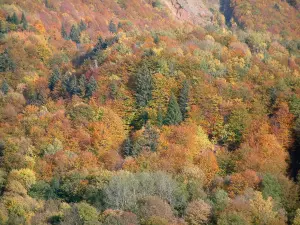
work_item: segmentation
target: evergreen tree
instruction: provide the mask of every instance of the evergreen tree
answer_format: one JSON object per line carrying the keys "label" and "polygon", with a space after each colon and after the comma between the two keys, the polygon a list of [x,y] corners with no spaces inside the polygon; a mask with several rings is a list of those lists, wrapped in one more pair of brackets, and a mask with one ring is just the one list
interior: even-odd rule
{"label": "evergreen tree", "polygon": [[96,91],[98,86],[96,81],[94,77],[95,76],[92,76],[86,86],[86,97],[88,98],[92,97],[93,93]]}
{"label": "evergreen tree", "polygon": [[155,152],[157,150],[159,134],[158,133],[155,129],[152,128],[149,122],[146,123],[145,129],[143,133],[144,138],[146,142],[145,143],[146,146],[153,152]]}
{"label": "evergreen tree", "polygon": [[113,21],[111,20],[109,24],[109,31],[112,33],[117,33],[117,28]]}
{"label": "evergreen tree", "polygon": [[51,78],[50,76],[48,86],[50,90],[50,91],[54,91],[55,87],[57,83],[60,79],[61,75],[60,76],[60,71],[56,68],[55,68],[52,73]]}
{"label": "evergreen tree", "polygon": [[159,109],[157,115],[157,126],[160,127],[163,125],[163,114],[161,109]]}
{"label": "evergreen tree", "polygon": [[151,73],[148,67],[144,64],[139,68],[136,75],[136,81],[135,85],[136,93],[136,101],[138,106],[141,107],[145,107],[152,98],[153,83]]}
{"label": "evergreen tree", "polygon": [[15,64],[11,58],[7,49],[6,48],[4,52],[0,54],[0,72],[14,71],[15,67]]}
{"label": "evergreen tree", "polygon": [[70,35],[70,39],[78,44],[80,43],[80,31],[74,24],[71,28]]}
{"label": "evergreen tree", "polygon": [[79,30],[82,31],[86,30],[87,29],[87,25],[85,24],[83,20],[81,20],[79,26]]}
{"label": "evergreen tree", "polygon": [[1,91],[6,95],[7,94],[9,90],[9,86],[7,82],[5,81],[7,80],[3,80],[1,86]]}
{"label": "evergreen tree", "polygon": [[180,110],[182,115],[182,119],[184,120],[186,119],[188,115],[189,93],[189,85],[188,81],[184,81],[183,86],[180,92],[178,104],[179,104]]}
{"label": "evergreen tree", "polygon": [[18,25],[19,24],[19,20],[17,15],[14,11],[12,18],[11,16],[11,23]]}
{"label": "evergreen tree", "polygon": [[79,96],[80,95],[82,97],[84,97],[86,93],[86,86],[87,84],[85,75],[81,75],[81,76],[78,81]]}
{"label": "evergreen tree", "polygon": [[9,14],[6,19],[7,22],[11,23],[12,21],[11,16]]}
{"label": "evergreen tree", "polygon": [[66,30],[64,24],[62,24],[61,30],[61,34],[62,36],[65,40],[69,40],[69,38]]}
{"label": "evergreen tree", "polygon": [[67,91],[71,96],[76,95],[79,93],[78,85],[77,80],[77,79],[76,75],[73,75],[69,77],[67,85]]}
{"label": "evergreen tree", "polygon": [[133,148],[131,139],[129,136],[125,141],[123,147],[123,155],[126,156],[132,156],[132,148]]}
{"label": "evergreen tree", "polygon": [[23,11],[21,21],[24,31],[25,30],[29,29],[28,28],[28,23],[24,13]]}
{"label": "evergreen tree", "polygon": [[164,124],[167,125],[177,125],[181,123],[182,121],[182,116],[179,105],[178,104],[175,95],[172,93],[170,98],[168,107],[166,115],[164,120]]}

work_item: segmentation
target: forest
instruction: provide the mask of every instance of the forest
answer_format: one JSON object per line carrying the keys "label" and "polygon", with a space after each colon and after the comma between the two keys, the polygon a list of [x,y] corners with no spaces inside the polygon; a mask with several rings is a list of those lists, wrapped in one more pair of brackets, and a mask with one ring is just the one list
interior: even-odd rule
{"label": "forest", "polygon": [[0,225],[287,225],[300,225],[300,0],[294,0],[64,0],[0,0]]}

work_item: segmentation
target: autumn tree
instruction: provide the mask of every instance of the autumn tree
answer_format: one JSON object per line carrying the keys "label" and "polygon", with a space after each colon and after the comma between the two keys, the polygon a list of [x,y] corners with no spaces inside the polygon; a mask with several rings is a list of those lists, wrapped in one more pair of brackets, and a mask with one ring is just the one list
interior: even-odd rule
{"label": "autumn tree", "polygon": [[166,125],[177,125],[181,123],[182,121],[182,116],[179,105],[178,104],[175,95],[172,93],[170,97],[170,98],[167,111],[165,116],[164,123]]}

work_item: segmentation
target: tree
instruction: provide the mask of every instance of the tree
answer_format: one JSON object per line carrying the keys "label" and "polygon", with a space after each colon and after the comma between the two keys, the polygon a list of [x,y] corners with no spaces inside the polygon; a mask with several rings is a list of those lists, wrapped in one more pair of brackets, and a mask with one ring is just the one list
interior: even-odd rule
{"label": "tree", "polygon": [[79,30],[82,31],[86,30],[87,29],[87,25],[85,24],[83,20],[81,20],[79,24]]}
{"label": "tree", "polygon": [[24,30],[27,30],[28,26],[28,23],[26,18],[24,12],[22,13],[21,22]]}
{"label": "tree", "polygon": [[52,73],[51,78],[50,76],[48,86],[50,90],[50,91],[54,91],[55,87],[57,83],[60,79],[61,75],[59,70],[57,69],[59,68],[55,68]]}
{"label": "tree", "polygon": [[86,95],[84,95],[88,98],[90,98],[97,89],[98,87],[97,81],[95,80],[94,76],[92,76],[86,86]]}
{"label": "tree", "polygon": [[10,21],[7,22],[10,22],[17,25],[19,24],[19,20],[17,14],[14,12],[12,17],[10,17]]}
{"label": "tree", "polygon": [[3,80],[0,88],[3,93],[6,94],[7,94],[9,90],[9,86],[6,80]]}
{"label": "tree", "polygon": [[158,112],[157,113],[157,126],[160,127],[163,125],[163,114],[161,109],[159,108]]}
{"label": "tree", "polygon": [[109,24],[109,31],[112,33],[117,33],[117,28],[114,22],[113,21],[112,19]]}
{"label": "tree", "polygon": [[190,203],[189,204],[186,210],[185,220],[186,220],[189,225],[196,225],[207,224],[208,221],[210,216],[212,207],[210,205],[206,203],[202,200],[197,200]]}
{"label": "tree", "polygon": [[0,54],[0,72],[14,71],[15,67],[15,64],[13,60],[11,59],[8,49],[4,49],[6,50],[4,52]]}
{"label": "tree", "polygon": [[180,92],[178,104],[179,104],[180,110],[182,115],[182,119],[185,120],[187,118],[189,99],[189,85],[188,81],[185,80],[183,84],[183,86]]}
{"label": "tree", "polygon": [[64,39],[67,40],[69,39],[69,37],[65,28],[64,24],[62,24],[61,30],[61,34]]}
{"label": "tree", "polygon": [[130,137],[128,137],[125,141],[123,145],[123,155],[126,156],[131,156],[132,154],[132,142]]}
{"label": "tree", "polygon": [[82,97],[84,97],[86,93],[86,89],[87,83],[86,78],[84,74],[82,74],[78,81],[79,96],[80,95]]}
{"label": "tree", "polygon": [[170,98],[168,107],[166,115],[164,120],[164,124],[167,125],[177,125],[181,123],[182,121],[182,116],[179,105],[178,104],[175,95],[172,93]]}
{"label": "tree", "polygon": [[144,64],[138,69],[138,70],[136,74],[136,80],[135,84],[136,94],[135,93],[136,100],[138,107],[145,107],[152,98],[153,82],[151,73],[149,68]]}
{"label": "tree", "polygon": [[70,39],[78,44],[80,43],[80,32],[79,28],[74,25],[72,25],[70,33]]}

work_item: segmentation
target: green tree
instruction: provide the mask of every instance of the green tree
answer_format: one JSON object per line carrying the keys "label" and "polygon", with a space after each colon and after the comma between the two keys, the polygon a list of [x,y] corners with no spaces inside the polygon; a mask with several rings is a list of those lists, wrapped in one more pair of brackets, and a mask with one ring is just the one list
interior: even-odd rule
{"label": "green tree", "polygon": [[24,30],[27,30],[28,28],[28,23],[25,15],[23,11],[22,15],[21,20],[22,25]]}
{"label": "green tree", "polygon": [[61,33],[62,37],[66,40],[69,40],[69,37],[65,28],[64,24],[63,23],[61,29]]}
{"label": "green tree", "polygon": [[70,39],[78,44],[80,43],[80,32],[79,28],[74,25],[72,25],[70,33]]}
{"label": "green tree", "polygon": [[163,114],[161,109],[159,108],[158,112],[157,113],[157,126],[160,127],[163,125]]}
{"label": "green tree", "polygon": [[178,104],[175,95],[172,93],[170,98],[168,107],[166,115],[164,120],[164,124],[167,125],[177,125],[181,123],[182,121],[182,116],[179,105]]}
{"label": "green tree", "polygon": [[82,31],[86,30],[87,29],[87,25],[85,24],[83,20],[81,20],[79,24],[79,30]]}
{"label": "green tree", "polygon": [[57,83],[60,79],[61,75],[59,69],[57,68],[55,68],[52,73],[49,79],[48,88],[49,86],[50,91],[53,91],[54,90]]}
{"label": "green tree", "polygon": [[18,25],[19,24],[19,20],[17,15],[14,11],[12,18],[11,16],[11,23]]}
{"label": "green tree", "polygon": [[88,98],[92,97],[93,93],[97,90],[98,86],[97,82],[94,77],[95,76],[92,76],[86,86],[86,95],[84,95]]}
{"label": "green tree", "polygon": [[87,83],[86,78],[84,74],[82,74],[78,81],[79,96],[80,95],[82,97],[84,97],[86,93],[86,89]]}
{"label": "green tree", "polygon": [[125,141],[123,145],[123,155],[126,156],[132,156],[132,142],[130,137],[128,137]]}
{"label": "green tree", "polygon": [[135,94],[137,105],[140,107],[145,107],[152,98],[153,82],[151,73],[149,68],[144,64],[138,69],[138,70],[136,74],[136,83],[135,81],[136,96]]}
{"label": "green tree", "polygon": [[3,93],[6,94],[7,94],[9,90],[9,86],[6,80],[3,80],[1,86],[1,88],[0,88]]}
{"label": "green tree", "polygon": [[117,28],[114,22],[113,21],[112,19],[109,24],[109,31],[112,33],[117,33]]}
{"label": "green tree", "polygon": [[180,92],[178,104],[179,104],[180,110],[182,115],[182,119],[185,120],[188,116],[189,97],[189,85],[188,81],[184,81],[183,86]]}
{"label": "green tree", "polygon": [[4,52],[0,54],[0,72],[14,71],[15,67],[15,64],[13,60],[11,59],[8,49],[4,49],[6,50]]}

